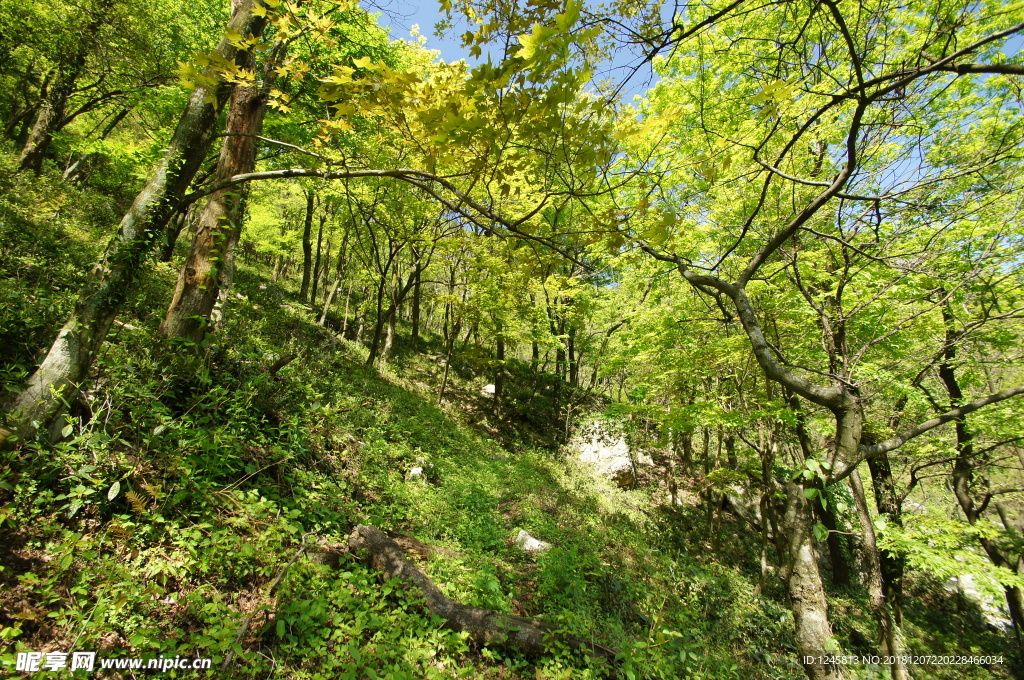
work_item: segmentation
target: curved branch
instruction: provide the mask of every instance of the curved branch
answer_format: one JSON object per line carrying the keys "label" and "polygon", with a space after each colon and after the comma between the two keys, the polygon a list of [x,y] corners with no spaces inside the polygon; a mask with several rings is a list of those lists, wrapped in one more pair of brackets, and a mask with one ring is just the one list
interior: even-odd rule
{"label": "curved branch", "polygon": [[1024,393],[1024,385],[997,392],[970,402],[902,432],[890,439],[873,445],[860,445],[860,453],[867,457],[873,457],[897,449],[911,439],[948,422],[957,420],[985,406],[1005,400]]}

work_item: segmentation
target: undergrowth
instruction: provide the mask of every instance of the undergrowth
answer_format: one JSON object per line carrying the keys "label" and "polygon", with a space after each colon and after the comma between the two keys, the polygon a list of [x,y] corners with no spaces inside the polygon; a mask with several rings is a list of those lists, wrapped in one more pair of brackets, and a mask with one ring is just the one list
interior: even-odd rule
{"label": "undergrowth", "polygon": [[[535,428],[543,410],[527,411],[545,388],[513,372],[511,406],[503,424],[480,395],[479,370],[453,371],[450,402],[437,405],[441,368],[428,354],[403,354],[381,371],[364,367],[365,349],[312,322],[312,316],[258,270],[241,267],[221,341],[202,348],[168,342],[156,330],[175,275],[169,266],[154,266],[142,281],[97,364],[93,381],[56,447],[28,444],[0,462],[0,664],[13,664],[17,651],[97,651],[102,656],[210,657],[219,678],[599,678],[785,679],[803,677],[794,655],[791,617],[778,587],[760,581],[755,542],[727,526],[724,540],[714,539],[703,506],[660,509],[654,490],[623,490],[594,476],[551,446],[558,437]],[[341,546],[359,522],[407,534],[440,548],[422,568],[449,596],[467,604],[541,619],[621,652],[614,669],[563,651],[533,660],[473,647],[397,588],[345,555],[336,567],[311,559],[315,550]],[[80,203],[45,239],[41,211],[3,203],[2,237],[17,251],[5,262],[2,297],[16,304],[3,314],[4,379],[8,388],[21,379],[66,313],[87,263],[98,251],[94,227],[109,216],[103,207]],[[909,608],[918,637],[948,644],[969,638],[978,654],[999,648],[995,636],[958,631]],[[837,594],[837,633],[852,650],[870,627],[860,593]],[[512,542],[521,528],[554,546],[543,554],[526,554]],[[298,357],[274,375],[268,368],[288,352]],[[957,677],[996,677],[973,667]],[[40,201],[59,190],[42,183]],[[194,671],[169,670],[167,677],[189,677]]]}

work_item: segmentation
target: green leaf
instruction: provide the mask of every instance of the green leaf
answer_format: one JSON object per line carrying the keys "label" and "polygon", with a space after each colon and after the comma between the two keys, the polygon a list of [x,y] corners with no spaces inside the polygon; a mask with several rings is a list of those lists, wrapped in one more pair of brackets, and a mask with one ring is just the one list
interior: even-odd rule
{"label": "green leaf", "polygon": [[62,430],[62,436],[67,437],[71,435],[74,427],[72,423],[67,424]]}
{"label": "green leaf", "polygon": [[813,527],[813,532],[815,537],[817,541],[821,542],[826,540],[830,531],[824,525],[820,523],[816,523]]}
{"label": "green leaf", "polygon": [[804,494],[805,498],[809,500],[815,498],[819,496],[819,490],[815,488],[808,488],[804,490]]}
{"label": "green leaf", "polygon": [[115,481],[109,488],[107,494],[107,499],[110,501],[114,500],[118,495],[120,491],[120,481]]}
{"label": "green leaf", "polygon": [[285,623],[283,619],[278,619],[275,628],[277,637],[280,639],[283,639],[285,635],[286,629]]}

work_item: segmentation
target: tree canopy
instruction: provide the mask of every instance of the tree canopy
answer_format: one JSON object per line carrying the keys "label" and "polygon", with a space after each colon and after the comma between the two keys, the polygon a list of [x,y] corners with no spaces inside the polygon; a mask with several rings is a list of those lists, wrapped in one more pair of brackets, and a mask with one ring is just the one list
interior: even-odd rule
{"label": "tree canopy", "polygon": [[[397,34],[387,8],[309,0],[237,0],[224,4],[106,0],[26,4],[0,0],[0,237],[6,253],[0,285],[0,382],[3,386],[0,532],[10,539],[0,637],[14,645],[0,660],[28,670],[29,650],[66,651],[84,638],[101,650],[212,657],[225,674],[309,677],[876,677],[1015,677],[1024,665],[1024,435],[1024,186],[1024,2],[745,0],[681,3],[440,0],[438,31],[459,34],[469,62]],[[620,440],[627,460],[611,489],[570,452]],[[158,557],[176,531],[204,550],[242,550],[245,569],[205,559],[179,541]],[[524,557],[514,530],[549,530],[564,543]],[[331,578],[299,556],[360,558]],[[147,614],[185,640],[128,632]],[[94,592],[82,585],[125,554],[131,557]],[[928,608],[952,596],[967,598],[942,622]],[[405,584],[396,591],[373,580],[376,571]],[[433,556],[422,572],[407,559],[418,551]],[[175,612],[159,614],[144,603],[166,599]]]}

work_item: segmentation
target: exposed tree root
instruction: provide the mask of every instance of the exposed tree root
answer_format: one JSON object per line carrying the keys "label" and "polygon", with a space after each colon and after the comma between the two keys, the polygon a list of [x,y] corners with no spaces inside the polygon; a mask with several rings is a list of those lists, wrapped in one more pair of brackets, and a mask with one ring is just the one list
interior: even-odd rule
{"label": "exposed tree root", "polygon": [[615,651],[607,647],[560,632],[553,626],[537,621],[460,604],[447,597],[421,572],[411,563],[397,543],[374,526],[357,525],[349,537],[349,549],[353,555],[388,578],[398,579],[406,584],[412,592],[423,597],[430,612],[445,620],[445,626],[452,630],[468,633],[473,641],[480,646],[490,646],[518,652],[531,657],[537,657],[567,647],[575,651],[614,662]]}

